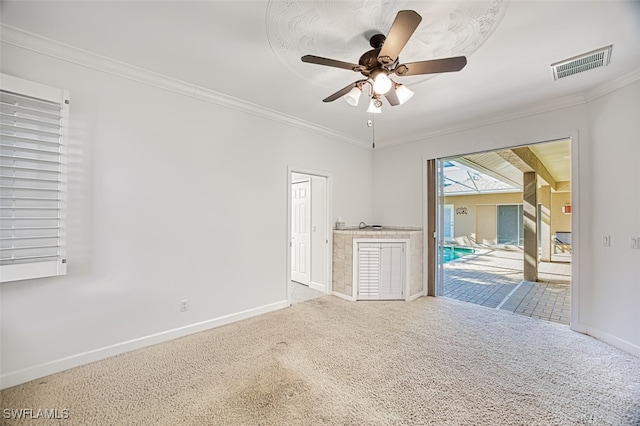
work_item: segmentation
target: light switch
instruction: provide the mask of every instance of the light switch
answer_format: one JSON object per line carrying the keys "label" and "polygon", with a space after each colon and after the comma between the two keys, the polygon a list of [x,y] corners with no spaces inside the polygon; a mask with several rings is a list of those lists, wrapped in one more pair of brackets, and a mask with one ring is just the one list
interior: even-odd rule
{"label": "light switch", "polygon": [[603,246],[608,247],[612,246],[611,245],[611,238],[609,235],[605,235],[604,237],[603,235],[602,242]]}
{"label": "light switch", "polygon": [[640,247],[640,238],[636,237],[630,237],[629,242],[629,248],[634,249],[639,249]]}

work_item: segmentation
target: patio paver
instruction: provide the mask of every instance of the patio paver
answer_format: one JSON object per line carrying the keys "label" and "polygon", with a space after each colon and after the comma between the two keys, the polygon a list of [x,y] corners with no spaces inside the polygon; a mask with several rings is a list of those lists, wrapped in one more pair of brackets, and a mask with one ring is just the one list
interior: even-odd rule
{"label": "patio paver", "polygon": [[463,257],[444,265],[444,287],[443,296],[471,303],[507,311],[536,318],[568,325],[570,316],[570,262],[539,263],[539,282],[531,282],[523,281],[523,253],[521,249],[492,250],[480,249],[478,254]]}

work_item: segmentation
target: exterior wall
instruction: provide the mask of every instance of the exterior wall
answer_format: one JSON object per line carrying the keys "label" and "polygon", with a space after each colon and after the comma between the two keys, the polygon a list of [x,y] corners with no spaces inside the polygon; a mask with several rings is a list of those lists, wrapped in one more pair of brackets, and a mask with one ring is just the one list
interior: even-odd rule
{"label": "exterior wall", "polygon": [[550,213],[551,222],[550,226],[552,235],[558,232],[566,232],[571,231],[571,214],[566,214],[562,213],[562,207],[566,204],[571,204],[571,192],[563,192],[553,193],[552,191],[551,198],[551,215]]}
{"label": "exterior wall", "polygon": [[[522,193],[507,193],[505,194],[487,194],[448,196],[444,198],[444,204],[454,204],[454,230],[456,243],[462,245],[478,244],[495,245],[497,241],[497,220],[495,206],[503,204],[522,204]],[[551,225],[551,236],[557,232],[571,232],[571,215],[562,213],[562,206],[571,203],[571,192],[552,192],[551,197]],[[458,208],[464,208],[467,214],[457,214]]]}
{"label": "exterior wall", "polygon": [[[454,204],[454,233],[456,242],[461,245],[480,244],[495,244],[496,234],[496,227],[495,205],[500,204],[522,204],[522,193],[490,194],[447,196],[443,199],[445,204]],[[484,209],[479,217],[477,211],[477,206],[490,205],[494,206],[494,213],[492,217],[488,210]],[[467,214],[458,214],[459,207],[466,209]],[[480,241],[476,240],[479,233],[482,237]]]}

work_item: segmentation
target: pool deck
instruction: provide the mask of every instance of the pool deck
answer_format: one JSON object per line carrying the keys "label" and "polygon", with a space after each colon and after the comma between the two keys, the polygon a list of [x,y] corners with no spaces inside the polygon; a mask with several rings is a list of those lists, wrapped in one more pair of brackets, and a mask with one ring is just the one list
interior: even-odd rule
{"label": "pool deck", "polygon": [[568,325],[570,316],[570,287],[571,271],[570,254],[553,255],[552,262],[540,262],[539,267],[539,282],[523,281],[523,252],[519,249],[479,249],[477,254],[469,255],[444,264],[444,287],[443,296],[496,309],[504,310],[531,317]]}

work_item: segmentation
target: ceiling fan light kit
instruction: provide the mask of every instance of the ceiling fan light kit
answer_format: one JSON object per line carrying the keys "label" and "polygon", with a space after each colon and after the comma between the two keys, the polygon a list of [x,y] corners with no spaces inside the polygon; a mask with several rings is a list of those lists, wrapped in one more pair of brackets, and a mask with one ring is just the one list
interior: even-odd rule
{"label": "ceiling fan light kit", "polygon": [[405,86],[401,84],[397,83],[395,83],[394,88],[396,96],[398,97],[399,103],[401,105],[408,101],[414,94],[414,92],[409,89]]}
{"label": "ceiling fan light kit", "polygon": [[362,93],[362,88],[357,86],[354,86],[344,97],[345,101],[350,105],[354,107],[358,105],[359,99]]}
{"label": "ceiling fan light kit", "polygon": [[367,111],[369,113],[378,114],[382,112],[381,108],[382,106],[382,102],[378,97],[374,95],[371,99]]}
{"label": "ceiling fan light kit", "polygon": [[391,106],[401,105],[407,102],[414,94],[407,87],[392,80],[389,76],[394,74],[399,77],[459,71],[468,63],[464,56],[400,64],[398,55],[414,33],[422,19],[417,12],[410,10],[399,11],[386,37],[381,34],[375,34],[370,39],[370,44],[373,49],[366,52],[360,57],[358,64],[335,60],[312,55],[306,55],[301,58],[303,62],[345,69],[361,73],[366,79],[357,81],[341,89],[323,100],[323,102],[331,102],[343,96],[346,102],[357,107],[364,83],[369,83],[371,100],[367,112],[372,113],[380,113],[382,104],[380,97],[384,95]]}

